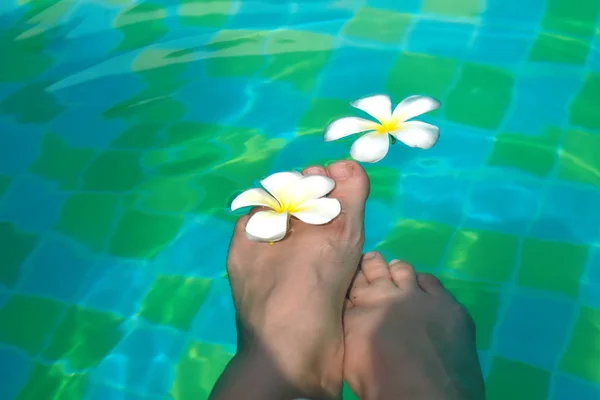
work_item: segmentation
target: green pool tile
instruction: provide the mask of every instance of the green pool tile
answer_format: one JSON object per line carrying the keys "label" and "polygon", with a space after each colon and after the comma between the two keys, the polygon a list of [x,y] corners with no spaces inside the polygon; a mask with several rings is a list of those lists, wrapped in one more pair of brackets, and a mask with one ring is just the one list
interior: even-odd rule
{"label": "green pool tile", "polygon": [[4,98],[0,103],[0,114],[6,114],[14,116],[17,122],[23,124],[31,123],[42,124],[48,123],[64,111],[63,106],[58,103],[51,92],[47,91],[47,84],[42,82],[30,83],[18,89]]}
{"label": "green pool tile", "polygon": [[0,283],[11,288],[16,284],[20,276],[20,268],[22,263],[29,255],[35,247],[39,238],[38,235],[30,234],[18,231],[11,222],[0,222],[0,243],[3,243],[0,247]]}
{"label": "green pool tile", "polygon": [[215,143],[206,142],[204,139],[191,141],[174,154],[174,159],[166,162],[156,167],[154,172],[165,175],[176,176],[198,174],[211,169],[215,164],[224,163],[229,155],[227,150]]}
{"label": "green pool tile", "polygon": [[219,345],[197,342],[191,342],[188,346],[178,363],[175,369],[175,378],[171,389],[170,394],[174,400],[186,400],[190,399],[207,400],[214,385],[222,372],[230,360],[234,355]]}
{"label": "green pool tile", "polygon": [[67,360],[71,369],[78,370],[93,367],[99,364],[102,360],[117,344],[121,339],[123,335],[121,327],[124,319],[118,315],[82,308],[75,306],[71,306],[52,335],[52,339],[43,353],[44,358],[50,360]]}
{"label": "green pool tile", "polygon": [[265,52],[268,56],[265,68],[260,72],[260,76],[273,81],[281,81],[289,83],[295,88],[301,91],[308,92],[312,90],[319,74],[331,56],[332,52],[334,37],[329,35],[314,33],[306,31],[282,30],[273,32],[268,39]]}
{"label": "green pool tile", "polygon": [[45,365],[38,362],[34,366],[33,370],[27,382],[15,400],[79,400],[84,399],[87,385],[87,372],[77,372],[65,371],[61,365]]}
{"label": "green pool tile", "polygon": [[376,165],[364,165],[365,170],[369,176],[371,187],[369,198],[380,200],[389,205],[392,205],[398,196],[398,184],[401,172],[398,168],[387,167]]}
{"label": "green pool tile", "polygon": [[165,140],[163,144],[165,146],[184,146],[189,142],[195,142],[199,140],[207,141],[214,137],[224,129],[222,126],[213,124],[207,124],[188,121],[180,121],[168,127],[165,132]]}
{"label": "green pool tile", "polygon": [[548,241],[531,238],[525,238],[523,242],[518,274],[518,284],[522,286],[563,293],[572,297],[577,297],[582,276],[588,256],[588,248],[585,246],[567,243]]}
{"label": "green pool tile", "polygon": [[95,251],[102,250],[111,229],[116,214],[119,198],[115,195],[91,193],[81,193],[70,196],[65,202],[59,220],[56,225],[55,229],[71,237],[88,246]]}
{"label": "green pool tile", "polygon": [[235,221],[238,217],[233,214],[229,211],[230,204],[234,197],[242,191],[250,188],[250,184],[245,185],[232,179],[227,175],[212,172],[203,175],[196,180],[196,186],[202,189],[202,194],[198,205],[194,212],[201,215],[210,215],[231,222]]}
{"label": "green pool tile", "polygon": [[550,372],[527,364],[498,357],[494,357],[489,374],[486,381],[487,400],[547,400],[550,391],[551,377]]}
{"label": "green pool tile", "polygon": [[144,94],[136,96],[109,109],[103,113],[104,118],[109,119],[125,119],[137,123],[166,123],[175,121],[183,117],[186,112],[186,107],[184,103],[166,94],[160,97],[154,97],[149,94]]}
{"label": "green pool tile", "polygon": [[0,174],[0,197],[2,196],[10,184],[12,179],[12,177],[7,175]]}
{"label": "green pool tile", "polygon": [[[441,99],[449,89],[458,71],[458,61],[454,59],[423,54],[403,52],[391,68],[385,87],[387,92],[392,98],[394,102],[399,102],[404,98],[412,95],[419,94],[431,96]],[[431,114],[434,115],[440,110],[436,110]]]}
{"label": "green pool tile", "polygon": [[498,321],[499,310],[501,305],[501,298],[500,300],[501,288],[499,285],[476,281],[470,281],[459,279],[446,275],[439,275],[439,277],[447,289],[455,296],[458,301],[466,307],[475,322],[476,328],[476,332],[477,348],[482,351],[490,349],[494,333],[494,329]]}
{"label": "green pool tile", "polygon": [[353,99],[347,100],[323,98],[315,98],[307,110],[302,116],[299,121],[296,136],[313,135],[324,135],[325,129],[327,125],[336,119],[349,116],[358,116],[357,111],[351,108],[350,103]]}
{"label": "green pool tile", "polygon": [[140,164],[141,152],[124,150],[108,150],[103,152],[97,157],[83,174],[84,190],[98,191],[121,192],[127,191],[133,188],[139,184],[145,179]]}
{"label": "green pool tile", "polygon": [[45,135],[41,144],[41,152],[39,156],[30,166],[29,171],[34,173],[50,181],[58,182],[60,188],[64,190],[73,190],[80,187],[80,176],[83,171],[91,162],[97,153],[96,149],[76,148],[70,146],[58,135],[49,133]]}
{"label": "green pool tile", "polygon": [[149,149],[153,148],[161,143],[163,139],[159,136],[163,125],[155,123],[141,123],[129,127],[124,131],[111,143],[111,147],[115,147],[140,150]]}
{"label": "green pool tile", "polygon": [[425,13],[435,14],[459,17],[477,17],[485,8],[485,0],[457,0],[450,2],[443,0],[423,0],[421,11]]}
{"label": "green pool tile", "polygon": [[515,133],[504,133],[498,134],[495,138],[493,149],[487,161],[488,165],[517,168],[537,176],[543,177],[549,174],[553,170],[558,158],[557,150],[558,143],[562,132],[556,128],[550,128],[544,135],[539,137],[531,136]]}
{"label": "green pool tile", "polygon": [[10,54],[10,57],[5,57],[0,64],[0,82],[29,82],[48,68],[53,64],[53,59],[45,50],[48,38],[46,33],[25,37],[22,36],[23,30],[12,28],[7,29],[5,25],[0,32],[0,46],[4,54]]}
{"label": "green pool tile", "polygon": [[596,132],[588,132],[577,130],[568,130],[565,135],[562,147],[559,153],[559,159],[558,178],[568,180],[600,186],[600,154],[597,152],[600,147],[600,135]]}
{"label": "green pool tile", "polygon": [[600,104],[600,73],[589,73],[585,79],[581,89],[576,96],[569,109],[569,120],[571,124],[592,130],[600,130],[600,113],[598,113],[598,104]]}
{"label": "green pool tile", "polygon": [[542,20],[542,26],[545,30],[554,31],[569,35],[578,36],[591,36],[596,29],[596,23],[600,10],[600,3],[596,0],[582,0],[577,2],[576,5],[568,0],[547,0],[546,12]]}
{"label": "green pool tile", "polygon": [[494,129],[498,128],[511,102],[514,78],[508,70],[472,63],[464,63],[462,69],[460,77],[455,87],[450,91],[444,108],[446,117],[451,121],[486,129]]}
{"label": "green pool tile", "polygon": [[12,295],[2,309],[0,309],[0,342],[4,342],[15,346],[27,352],[32,355],[37,355],[42,349],[48,336],[53,330],[57,323],[65,307],[63,304],[46,298],[21,295]]}
{"label": "green pool tile", "polygon": [[193,26],[215,28],[222,27],[227,20],[232,6],[231,0],[179,0],[180,6],[177,12],[180,18],[180,21],[183,26]]}
{"label": "green pool tile", "polygon": [[377,245],[377,250],[391,253],[393,257],[404,260],[419,267],[432,268],[437,267],[441,261],[451,237],[454,232],[454,227],[434,222],[410,220],[401,220],[390,231],[384,240]]}
{"label": "green pool tile", "polygon": [[108,252],[113,255],[130,258],[152,258],[173,240],[178,233],[183,223],[184,219],[184,215],[162,215],[139,211],[131,209],[126,209],[118,221],[114,232],[110,238]]}
{"label": "green pool tile", "polygon": [[215,35],[210,43],[205,46],[205,50],[214,52],[211,57],[206,58],[206,72],[208,76],[221,77],[249,77],[255,75],[264,65],[266,58],[263,53],[263,49],[266,44],[267,36],[267,32],[263,31],[239,30],[221,30]]}
{"label": "green pool tile", "polygon": [[371,40],[386,43],[400,43],[404,37],[411,24],[412,19],[411,15],[373,8],[362,7],[355,15],[345,26],[342,32],[348,36]]}
{"label": "green pool tile", "polygon": [[513,236],[489,231],[481,231],[459,230],[453,237],[450,243],[445,262],[446,267],[466,278],[503,282],[507,282],[516,266],[518,246],[518,238]]}
{"label": "green pool tile", "polygon": [[137,49],[153,44],[163,37],[168,32],[168,28],[166,24],[167,10],[159,4],[154,4],[151,2],[144,2],[125,10],[114,19],[114,28],[118,29],[122,35],[121,41],[115,50],[122,51]]}
{"label": "green pool tile", "polygon": [[582,306],[575,324],[568,344],[559,364],[559,370],[597,384],[600,384],[600,368],[598,364],[600,357],[600,310]]}
{"label": "green pool tile", "polygon": [[195,187],[194,180],[186,176],[179,177],[179,176],[170,177],[160,176],[155,176],[146,181],[139,189],[139,199],[137,203],[141,209],[158,212],[174,212],[179,213],[192,211],[197,207],[200,202],[201,196],[201,191]]}
{"label": "green pool tile", "polygon": [[538,36],[529,54],[529,61],[540,62],[549,62],[579,65],[585,64],[590,47],[591,42],[588,40],[570,37],[560,36],[556,34],[541,32]]}
{"label": "green pool tile", "polygon": [[140,311],[140,315],[147,320],[156,324],[167,325],[183,330],[188,330],[194,317],[204,302],[211,287],[212,279],[205,278],[165,275],[160,275],[156,279],[152,287],[144,299]]}

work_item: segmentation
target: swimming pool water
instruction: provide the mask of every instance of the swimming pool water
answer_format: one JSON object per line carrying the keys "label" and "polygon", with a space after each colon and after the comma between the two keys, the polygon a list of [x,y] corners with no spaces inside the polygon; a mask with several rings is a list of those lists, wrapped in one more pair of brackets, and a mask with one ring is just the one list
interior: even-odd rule
{"label": "swimming pool water", "polygon": [[469,309],[477,323],[478,344],[491,400],[600,399],[600,1],[592,0],[428,0],[249,1],[157,0],[142,2],[123,0],[2,0],[0,12],[0,398],[24,400],[204,399],[235,348],[234,312],[223,264],[234,217],[225,210],[233,195],[270,173],[348,157],[350,142],[322,143],[323,128],[330,120],[353,113],[348,102],[369,94],[388,93],[395,103],[412,94],[427,94],[441,99],[442,108],[424,119],[441,127],[441,139],[433,149],[424,152],[397,144],[382,162],[366,166],[373,187],[367,208],[367,250],[376,249],[437,274]]}

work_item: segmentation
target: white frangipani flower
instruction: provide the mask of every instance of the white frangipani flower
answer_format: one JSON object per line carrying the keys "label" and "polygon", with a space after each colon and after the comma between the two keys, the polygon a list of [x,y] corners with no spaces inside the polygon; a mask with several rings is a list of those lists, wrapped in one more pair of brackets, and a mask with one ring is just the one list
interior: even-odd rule
{"label": "white frangipani flower", "polygon": [[326,128],[324,141],[333,141],[356,133],[368,132],[354,142],[351,149],[351,155],[355,160],[363,162],[377,162],[384,158],[389,149],[390,135],[392,136],[392,143],[397,139],[408,146],[424,149],[429,149],[436,143],[439,137],[439,127],[420,121],[407,121],[413,118],[439,108],[440,104],[437,100],[426,96],[411,96],[406,98],[395,107],[393,113],[390,98],[386,95],[376,95],[362,98],[351,103],[352,106],[369,114],[379,122],[377,122],[357,117],[345,117],[334,121]]}
{"label": "white frangipani flower", "polygon": [[327,176],[315,175],[303,175],[298,172],[280,172],[269,176],[261,181],[261,185],[267,190],[256,188],[245,191],[236,197],[231,204],[231,211],[250,206],[263,206],[271,210],[259,211],[250,218],[246,226],[246,234],[250,240],[275,242],[284,238],[289,227],[289,217],[293,216],[306,223],[316,225],[327,224],[341,213],[341,203],[336,199],[323,197],[333,190],[335,186],[335,181]]}

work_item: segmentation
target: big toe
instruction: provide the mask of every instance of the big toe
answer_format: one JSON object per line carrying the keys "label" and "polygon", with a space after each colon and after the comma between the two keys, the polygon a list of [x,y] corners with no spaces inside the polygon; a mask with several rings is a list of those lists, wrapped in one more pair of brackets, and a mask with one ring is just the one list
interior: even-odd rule
{"label": "big toe", "polygon": [[362,235],[365,204],[369,193],[370,187],[368,176],[364,170],[358,163],[351,161],[339,161],[334,163],[326,168],[327,174],[337,183],[334,189],[328,196],[340,200],[342,208],[342,215],[340,219],[344,226],[344,233],[349,234],[360,232]]}

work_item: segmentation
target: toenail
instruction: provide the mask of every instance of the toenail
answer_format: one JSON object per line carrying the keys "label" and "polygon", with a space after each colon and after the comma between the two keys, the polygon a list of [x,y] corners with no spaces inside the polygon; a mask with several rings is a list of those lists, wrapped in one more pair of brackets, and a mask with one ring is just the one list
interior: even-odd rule
{"label": "toenail", "polygon": [[390,261],[389,265],[392,265],[397,264],[402,262],[402,261],[398,259],[394,259]]}
{"label": "toenail", "polygon": [[351,163],[343,162],[333,163],[329,168],[329,171],[332,178],[339,180],[348,179],[353,173],[353,166]]}
{"label": "toenail", "polygon": [[376,255],[377,253],[373,251],[374,252],[368,252],[363,255],[363,259],[366,260],[373,259]]}
{"label": "toenail", "polygon": [[322,168],[318,167],[310,167],[305,170],[305,172],[308,174],[320,174],[322,172]]}

